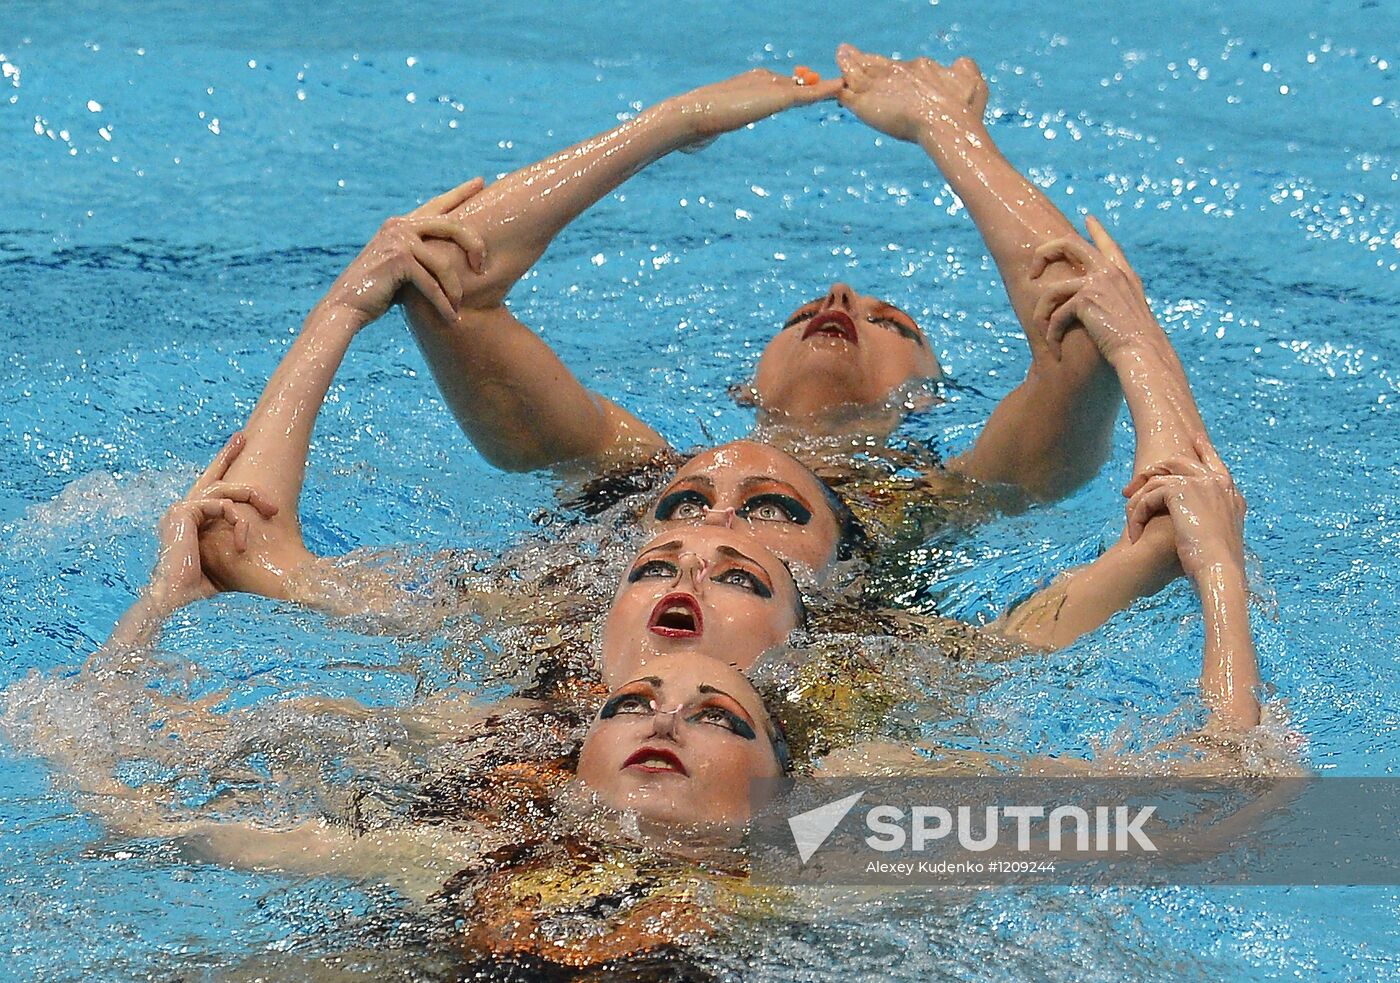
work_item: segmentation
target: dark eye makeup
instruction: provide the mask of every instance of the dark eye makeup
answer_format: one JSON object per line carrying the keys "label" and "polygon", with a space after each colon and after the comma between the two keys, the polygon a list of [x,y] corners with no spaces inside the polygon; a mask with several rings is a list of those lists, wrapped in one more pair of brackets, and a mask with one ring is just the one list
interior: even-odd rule
{"label": "dark eye makeup", "polygon": [[650,712],[652,700],[648,695],[636,692],[624,692],[613,697],[606,702],[599,713],[599,719],[609,719],[620,713],[629,714]]}
{"label": "dark eye makeup", "polygon": [[717,583],[722,583],[740,587],[751,592],[760,597],[767,599],[773,597],[772,592],[763,581],[754,574],[739,567],[735,567],[711,578]]}
{"label": "dark eye makeup", "polygon": [[923,341],[922,337],[905,323],[894,318],[882,317],[871,317],[866,319],[871,323],[891,328],[901,335],[913,341],[917,344],[922,345]]}
{"label": "dark eye makeup", "polygon": [[705,496],[698,491],[691,489],[682,489],[665,495],[658,502],[654,514],[655,520],[664,521],[674,518],[678,510],[687,505],[694,505],[699,508],[708,508],[713,505]]}
{"label": "dark eye makeup", "polygon": [[744,517],[765,518],[754,514],[766,507],[775,507],[785,514],[785,521],[800,525],[808,525],[812,516],[810,511],[793,497],[779,493],[764,493],[747,498],[736,514]]}
{"label": "dark eye makeup", "polygon": [[743,718],[731,711],[721,706],[711,704],[702,707],[689,717],[690,721],[710,723],[722,727],[743,738],[751,741],[756,739],[756,734],[750,725]]}
{"label": "dark eye makeup", "polygon": [[[720,727],[746,740],[756,740],[756,733],[747,721],[729,709],[715,704],[708,704],[698,708],[686,718],[690,722],[707,724]],[[620,715],[647,715],[655,712],[654,700],[650,694],[643,692],[623,692],[609,699],[599,712],[599,720],[608,720]]]}
{"label": "dark eye makeup", "polygon": [[629,583],[633,583],[648,577],[665,577],[674,576],[676,572],[676,564],[663,560],[648,560],[640,563],[630,571],[627,578]]}

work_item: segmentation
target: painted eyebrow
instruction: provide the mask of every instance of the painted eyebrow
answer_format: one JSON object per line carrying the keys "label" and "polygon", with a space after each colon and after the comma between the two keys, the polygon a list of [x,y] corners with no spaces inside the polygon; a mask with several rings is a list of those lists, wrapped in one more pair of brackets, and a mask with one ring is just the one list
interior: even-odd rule
{"label": "painted eyebrow", "polygon": [[739,486],[740,492],[744,494],[761,485],[773,485],[781,488],[810,512],[812,507],[805,497],[790,483],[778,479],[756,476],[745,479]]}
{"label": "painted eyebrow", "polygon": [[655,688],[661,688],[663,684],[660,677],[651,676],[639,677],[628,682],[619,687],[619,691],[635,683],[644,682],[648,683]]}
{"label": "painted eyebrow", "polygon": [[680,486],[676,490],[693,485],[699,485],[713,493],[715,487],[713,481],[706,475],[700,474],[677,479],[673,482],[673,486]]}
{"label": "painted eyebrow", "polygon": [[638,555],[634,563],[645,557],[657,552],[679,548],[682,544],[680,540],[676,540],[661,544],[646,550]]}
{"label": "painted eyebrow", "polygon": [[753,565],[762,570],[765,569],[758,561],[734,548],[722,545],[715,548],[716,552],[722,555],[732,557]]}
{"label": "painted eyebrow", "polygon": [[762,564],[734,548],[722,545],[715,548],[719,555],[737,559],[752,566],[761,572],[760,580],[765,588],[771,595],[777,591],[773,577]]}

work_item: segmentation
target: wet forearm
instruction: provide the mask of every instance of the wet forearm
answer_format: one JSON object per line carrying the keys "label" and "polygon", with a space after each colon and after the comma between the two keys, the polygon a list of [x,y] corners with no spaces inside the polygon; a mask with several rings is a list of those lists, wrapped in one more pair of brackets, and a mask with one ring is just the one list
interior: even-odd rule
{"label": "wet forearm", "polygon": [[364,314],[325,300],[310,312],[300,333],[276,369],[243,431],[247,445],[225,475],[228,482],[254,485],[279,509],[274,516],[265,520],[247,505],[232,505],[253,524],[247,544],[240,548],[231,524],[217,524],[200,535],[200,555],[206,573],[220,588],[320,606],[316,592],[307,593],[294,585],[294,574],[314,558],[302,541],[298,511],[312,433],[327,392],[356,334],[369,318]]}
{"label": "wet forearm", "polygon": [[1044,648],[1061,648],[1101,626],[1115,614],[1141,598],[1155,594],[1181,574],[1173,548],[1170,517],[1154,517],[1135,544],[1123,537],[1091,563],[1068,571],[997,621],[1000,632],[1020,642]]}
{"label": "wet forearm", "polygon": [[246,448],[230,468],[227,481],[258,483],[277,506],[281,518],[295,517],[302,486],[312,433],[325,397],[355,335],[367,323],[364,314],[325,301],[309,313],[302,330],[274,372],[245,427]]}
{"label": "wet forearm", "polygon": [[1018,484],[1037,499],[1054,499],[1090,480],[1106,459],[1120,398],[1117,379],[1084,332],[1070,332],[1056,357],[1050,353],[1042,325],[1035,323],[1035,308],[1042,291],[1071,275],[1067,265],[1057,261],[1033,281],[1029,276],[1036,249],[1053,240],[1076,234],[1064,215],[1001,154],[982,123],[937,116],[924,126],[920,143],[967,208],[999,270],[1011,303],[1025,333],[1033,362],[1025,380],[995,411],[972,454],[963,463],[968,473],[982,480]]}
{"label": "wet forearm", "polygon": [[1135,436],[1134,473],[1139,473],[1148,466],[1175,457],[1192,457],[1194,439],[1207,432],[1182,365],[1159,327],[1153,327],[1151,343],[1128,348],[1114,355],[1113,367],[1119,378],[1132,420]]}
{"label": "wet forearm", "polygon": [[478,227],[486,239],[488,250],[484,282],[472,288],[471,305],[482,309],[500,303],[516,281],[532,266],[556,235],[575,218],[643,168],[687,143],[688,122],[663,103],[620,125],[509,174],[466,203],[459,214]]}
{"label": "wet forearm", "polygon": [[[662,104],[615,128],[508,175],[468,202],[459,213],[481,231],[488,245],[484,274],[472,281],[455,322],[448,322],[415,291],[407,291],[405,308],[412,329],[448,406],[473,444],[493,465],[508,470],[532,470],[608,453],[613,446],[618,414],[587,389],[560,359],[531,329],[518,321],[504,306],[504,297],[566,225],[633,174],[686,142],[687,122]],[[624,413],[623,425],[645,432],[644,442],[663,443],[643,424]]]}
{"label": "wet forearm", "polygon": [[[1091,357],[1103,366],[1074,374],[1034,361],[1025,380],[1002,400],[989,418],[972,449],[949,462],[949,468],[982,482],[1017,485],[1034,500],[1055,500],[1073,491],[1095,475],[1111,451],[1112,428],[1121,396],[1116,378],[1094,351]],[[1082,333],[1065,341],[1085,344],[1094,347]]]}
{"label": "wet forearm", "polygon": [[491,464],[504,470],[528,471],[599,453],[607,444],[611,434],[603,405],[534,332],[514,318],[504,306],[463,312],[457,325],[446,325],[419,299],[408,302],[416,338],[447,404],[470,441]]}
{"label": "wet forearm", "polygon": [[158,637],[165,623],[178,606],[157,590],[148,589],[124,613],[103,645],[89,657],[85,668],[120,666],[126,657],[150,647]]}
{"label": "wet forearm", "polygon": [[1201,697],[1211,709],[1217,722],[1229,728],[1249,728],[1258,724],[1260,715],[1257,694],[1260,683],[1257,655],[1250,626],[1248,603],[1249,596],[1242,561],[1232,560],[1210,565],[1196,580],[1197,591],[1201,600],[1205,622],[1205,643],[1201,681]]}
{"label": "wet forearm", "polygon": [[1042,281],[1048,286],[1067,274],[1054,266],[1035,283],[1028,276],[1036,248],[1051,240],[1077,234],[1068,220],[1054,204],[1004,157],[981,122],[938,120],[927,122],[919,141],[968,210],[1001,274],[1009,298],[1023,324],[1030,324]]}

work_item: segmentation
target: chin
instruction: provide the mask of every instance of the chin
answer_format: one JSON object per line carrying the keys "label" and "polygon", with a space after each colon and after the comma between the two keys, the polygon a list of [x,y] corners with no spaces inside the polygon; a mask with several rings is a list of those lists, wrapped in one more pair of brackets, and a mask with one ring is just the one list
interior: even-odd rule
{"label": "chin", "polygon": [[672,796],[655,794],[654,789],[651,794],[636,791],[616,796],[603,796],[604,803],[619,812],[633,814],[642,822],[662,827],[685,827],[696,822],[696,811],[692,802],[679,800]]}
{"label": "chin", "polygon": [[865,400],[853,397],[846,398],[844,394],[835,394],[828,392],[807,392],[788,398],[782,398],[761,402],[760,406],[766,411],[793,418],[819,418],[872,405]]}
{"label": "chin", "polygon": [[764,409],[792,416],[805,416],[816,415],[836,409],[842,406],[861,402],[860,388],[843,377],[844,373],[805,372],[799,377],[760,393],[759,405]]}
{"label": "chin", "polygon": [[706,842],[712,837],[726,835],[726,831],[741,830],[750,818],[747,808],[728,813],[724,811],[699,813],[693,803],[679,804],[669,808],[656,808],[653,802],[652,807],[632,808],[641,823],[656,827],[656,831],[684,831],[687,842],[695,843]]}

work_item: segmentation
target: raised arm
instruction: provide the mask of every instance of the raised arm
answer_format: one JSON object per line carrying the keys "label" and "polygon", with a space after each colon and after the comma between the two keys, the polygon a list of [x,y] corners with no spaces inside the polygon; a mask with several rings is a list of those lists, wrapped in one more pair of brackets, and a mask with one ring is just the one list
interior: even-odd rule
{"label": "raised arm", "polygon": [[1135,431],[1135,475],[1156,462],[1191,454],[1197,437],[1207,432],[1182,365],[1165,332],[1151,311],[1141,281],[1123,252],[1099,221],[1091,216],[1086,221],[1094,245],[1073,234],[1040,246],[1029,274],[1032,280],[1046,280],[1045,271],[1054,266],[1067,270],[1068,276],[1048,285],[1035,310],[1035,333],[1043,336],[1053,358],[1061,358],[1066,346],[1074,337],[1091,340],[1120,380]]}
{"label": "raised arm", "polygon": [[[1188,449],[1141,469],[1124,491],[1130,496],[1123,538],[1094,562],[1072,571],[1009,613],[997,624],[1001,631],[1019,640],[1046,647],[1062,647],[1097,626],[1138,598],[1155,592],[1182,572],[1192,580],[1202,604],[1206,633],[1201,680],[1202,697],[1213,713],[1207,731],[1248,729],[1259,722],[1257,657],[1250,628],[1243,539],[1244,499],[1207,435],[1199,432]],[[1158,391],[1173,391],[1165,382]]]}
{"label": "raised arm", "polygon": [[[995,623],[996,630],[1020,642],[1043,648],[1062,648],[1096,628],[1140,598],[1154,594],[1183,573],[1176,521],[1164,508],[1134,516],[1130,499],[1128,520],[1122,536],[1097,559],[1059,575],[1052,583],[1012,609]],[[1128,487],[1129,492],[1139,493],[1144,484],[1159,475],[1184,472],[1200,477],[1205,460],[1220,461],[1210,441],[1202,435],[1188,453],[1143,469]],[[1231,492],[1242,517],[1245,504],[1222,465],[1221,483]]]}
{"label": "raised arm", "polygon": [[[1135,433],[1134,479],[1123,493],[1131,496],[1147,478],[1178,461],[1197,459],[1197,441],[1208,439],[1184,370],[1166,335],[1150,310],[1140,281],[1120,248],[1092,216],[1087,222],[1096,247],[1075,236],[1049,242],[1038,249],[1030,276],[1037,279],[1051,262],[1066,265],[1072,276],[1046,291],[1037,308],[1038,333],[1046,340],[1052,358],[1059,355],[1068,330],[1091,341],[1120,375]],[[998,622],[1002,630],[1027,643],[1050,648],[1066,646],[1139,598],[1156,592],[1180,575],[1171,520],[1159,514],[1129,536],[1129,530],[1097,560],[1065,573]]]}
{"label": "raised arm", "polygon": [[[1121,585],[1140,583],[1162,569],[1162,542],[1169,543],[1180,570],[1192,581],[1202,605],[1206,633],[1200,682],[1202,698],[1213,713],[1206,731],[1248,729],[1259,722],[1257,657],[1250,628],[1243,536],[1245,501],[1209,439],[1202,434],[1193,441],[1190,452],[1142,470],[1131,484],[1124,538],[1093,563],[1070,573],[1063,588],[1052,587],[1010,614],[1002,626],[1007,633],[1036,644],[1063,645],[1104,620],[1116,610],[1111,604],[1132,591]],[[1150,543],[1149,538],[1170,535],[1168,539]]]}
{"label": "raised arm", "polygon": [[[240,505],[233,508],[246,522],[242,537],[231,523],[216,523],[200,535],[200,552],[206,577],[220,590],[243,591],[339,611],[345,606],[344,591],[323,589],[330,565],[304,547],[297,508],[303,484],[312,431],[328,390],[357,332],[383,315],[408,283],[446,316],[451,314],[484,255],[480,239],[449,214],[483,186],[478,178],[434,199],[408,215],[389,219],[310,313],[301,332],[273,374],[243,432],[245,444],[211,494],[220,495],[226,483],[257,489],[273,511],[259,516]],[[429,250],[429,242],[447,243],[447,250]]]}
{"label": "raised arm", "polygon": [[1200,695],[1213,714],[1206,731],[1247,729],[1259,723],[1257,656],[1250,627],[1243,536],[1245,504],[1221,458],[1205,437],[1196,440],[1194,459],[1182,458],[1163,464],[1140,476],[1128,506],[1128,537],[1135,538],[1153,516],[1165,512],[1171,518],[1179,561],[1201,600],[1205,625],[1205,640]]}
{"label": "raised arm", "polygon": [[1065,216],[999,152],[983,121],[989,91],[975,63],[963,57],[947,68],[929,59],[895,61],[842,45],[837,56],[847,83],[840,101],[871,126],[895,138],[920,144],[968,210],[998,268],[1012,306],[1025,331],[1032,361],[1025,380],[998,405],[972,448],[949,463],[949,467],[982,481],[1016,484],[1034,498],[1059,498],[1091,478],[1106,459],[1119,400],[1117,380],[1091,341],[1082,337],[1066,338],[1062,357],[1054,358],[1036,324],[1036,309],[1046,288],[1069,274],[1058,265],[1038,280],[1030,276],[1038,247],[1074,234]]}
{"label": "raised arm", "polygon": [[413,330],[447,402],[467,436],[491,463],[506,470],[528,470],[570,464],[592,470],[619,456],[647,456],[668,445],[659,433],[611,401],[587,389],[537,335],[516,319],[504,304],[507,293],[567,224],[638,171],[674,151],[695,148],[713,138],[793,106],[836,97],[841,80],[805,86],[765,70],[757,70],[668,99],[615,128],[566,149],[498,181],[459,210],[461,217],[481,233],[491,250],[482,280],[466,295],[456,316],[447,319],[429,305],[413,299],[406,305]]}
{"label": "raised arm", "polygon": [[[1148,526],[1166,520],[1177,562],[1194,584],[1202,606],[1205,636],[1199,685],[1201,698],[1211,713],[1205,725],[1185,741],[1197,753],[1176,763],[1180,771],[1199,775],[1257,765],[1237,758],[1238,743],[1227,739],[1257,726],[1260,721],[1258,660],[1250,628],[1243,537],[1244,502],[1223,462],[1203,435],[1194,441],[1191,456],[1174,459],[1139,475],[1127,507],[1127,527],[1122,544],[1130,551],[1143,545]],[[941,775],[964,769],[971,774],[999,773],[1004,765],[983,753],[957,751],[931,745],[899,746],[878,743],[833,755],[823,762],[823,772],[835,775],[927,770],[930,751]],[[1037,635],[1037,616],[1051,627],[1062,610],[1093,601],[1091,589],[1079,593],[1043,594],[1049,605],[1028,618],[1023,612],[1034,600],[1019,608],[1001,626],[1004,631],[1037,644],[1046,644],[1047,635]],[[1142,577],[1141,570],[1126,562],[1103,562],[1114,550],[1082,570],[1081,586],[1113,591],[1113,577]],[[1050,775],[1089,774],[1097,769],[1093,763],[1070,756],[1024,758],[1020,763],[1026,774]],[[1179,738],[1158,746],[1154,751],[1180,752],[1184,743]],[[1271,767],[1287,767],[1281,759]]]}

